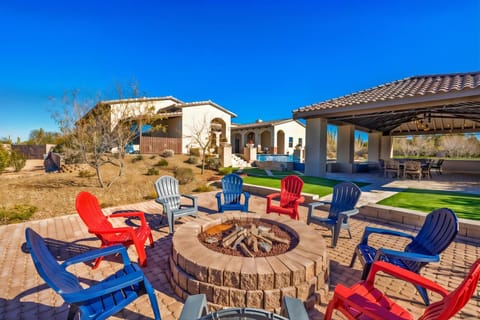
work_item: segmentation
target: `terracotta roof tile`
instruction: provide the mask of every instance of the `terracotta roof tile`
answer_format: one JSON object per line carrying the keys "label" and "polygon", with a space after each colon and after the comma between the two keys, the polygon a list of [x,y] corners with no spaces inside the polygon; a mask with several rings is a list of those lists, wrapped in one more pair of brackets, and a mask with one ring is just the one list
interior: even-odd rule
{"label": "terracotta roof tile", "polygon": [[410,77],[384,84],[337,98],[299,108],[293,111],[297,117],[301,117],[301,113],[306,112],[320,110],[325,110],[334,108],[358,105],[406,98],[409,97],[416,97],[460,91],[480,88],[480,72],[471,72],[469,73],[443,74],[433,75],[426,75]]}

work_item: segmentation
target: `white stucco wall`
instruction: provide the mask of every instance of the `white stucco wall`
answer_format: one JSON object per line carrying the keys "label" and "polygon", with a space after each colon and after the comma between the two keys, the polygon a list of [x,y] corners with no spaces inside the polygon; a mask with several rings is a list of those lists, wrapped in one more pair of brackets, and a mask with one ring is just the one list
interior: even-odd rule
{"label": "white stucco wall", "polygon": [[[192,132],[199,131],[202,126],[206,123],[209,129],[212,119],[221,119],[225,124],[225,137],[230,144],[231,115],[209,104],[201,104],[199,105],[182,107],[182,133],[183,131],[182,140],[183,138],[182,147],[182,153],[188,153],[188,146],[195,143],[192,139]],[[203,138],[207,139],[208,130],[203,130]]]}
{"label": "white stucco wall", "polygon": [[[282,131],[286,134],[284,136],[285,142],[284,140],[285,152],[290,153],[288,154],[293,154],[295,147],[299,142],[299,138],[302,140],[302,147],[305,147],[305,136],[306,132],[305,127],[293,119],[292,121],[275,126],[274,138],[276,143],[274,145],[279,145],[279,141],[276,141],[278,131]],[[289,148],[289,142],[288,144],[289,137],[293,137],[293,146]]]}

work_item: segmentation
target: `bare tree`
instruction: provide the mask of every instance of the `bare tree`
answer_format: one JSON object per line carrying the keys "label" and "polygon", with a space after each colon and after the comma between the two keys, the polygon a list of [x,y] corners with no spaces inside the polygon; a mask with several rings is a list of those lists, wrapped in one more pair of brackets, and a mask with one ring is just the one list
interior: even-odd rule
{"label": "bare tree", "polygon": [[[134,130],[134,124],[140,121],[144,124],[149,123],[160,117],[155,114],[154,106],[140,99],[119,99],[112,103],[98,102],[90,109],[91,102],[80,102],[76,90],[71,95],[64,98],[64,107],[62,112],[54,112],[53,117],[57,122],[65,140],[62,150],[66,158],[76,158],[87,164],[95,170],[101,188],[109,187],[123,175],[125,166],[124,161],[126,144],[134,139],[141,127]],[[106,164],[118,167],[118,174],[108,182],[105,183],[101,168]],[[136,94],[136,86],[132,91]]]}
{"label": "bare tree", "polygon": [[211,122],[208,120],[207,115],[204,114],[203,119],[198,121],[192,126],[190,131],[191,133],[189,137],[194,145],[196,145],[200,148],[201,152],[201,174],[203,174],[205,167],[206,157],[208,150],[212,143],[211,130]]}

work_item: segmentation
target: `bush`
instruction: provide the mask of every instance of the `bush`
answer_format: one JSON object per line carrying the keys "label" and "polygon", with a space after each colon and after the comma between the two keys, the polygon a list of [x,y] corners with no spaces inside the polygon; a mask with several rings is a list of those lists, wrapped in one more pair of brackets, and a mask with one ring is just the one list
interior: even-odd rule
{"label": "bush", "polygon": [[95,173],[91,171],[87,170],[80,170],[78,173],[78,177],[82,178],[86,178],[90,177],[95,176]]}
{"label": "bush", "polygon": [[233,168],[231,166],[229,167],[222,167],[218,169],[218,171],[220,175],[224,175],[231,174],[233,172]]}
{"label": "bush", "polygon": [[10,155],[10,165],[14,167],[15,172],[18,172],[25,167],[26,163],[26,156],[18,152],[14,151],[12,151]]}
{"label": "bush", "polygon": [[160,159],[155,165],[155,166],[164,167],[168,166],[168,161],[164,159]]}
{"label": "bush", "polygon": [[154,168],[150,168],[150,170],[149,168],[146,174],[147,175],[151,176],[152,175],[159,175],[159,173],[158,169]]}
{"label": "bush", "polygon": [[197,165],[199,161],[198,157],[194,156],[190,156],[187,160],[186,162],[190,164],[196,165],[196,163]]}
{"label": "bush", "polygon": [[143,160],[143,155],[137,155],[132,159],[132,163],[136,163],[135,162]]}
{"label": "bush", "polygon": [[196,192],[208,192],[213,190],[213,188],[209,185],[203,185],[199,186],[192,191]]}
{"label": "bush", "polygon": [[174,151],[170,149],[167,149],[163,151],[161,155],[162,156],[166,158],[171,157],[173,157],[175,153],[174,152]]}
{"label": "bush", "polygon": [[174,173],[175,178],[179,181],[179,184],[183,185],[193,181],[195,177],[192,169],[190,168],[177,168]]}
{"label": "bush", "polygon": [[2,207],[0,209],[0,224],[8,224],[21,222],[29,220],[38,209],[36,207],[28,205],[16,205],[12,208],[8,208]]}
{"label": "bush", "polygon": [[219,158],[215,158],[211,157],[211,158],[206,159],[205,163],[205,167],[208,169],[214,170],[218,170],[219,169],[221,165],[220,160]]}
{"label": "bush", "polygon": [[193,156],[199,157],[200,155],[200,148],[196,147],[192,147],[194,148],[190,148],[190,155]]}
{"label": "bush", "polygon": [[0,173],[3,172],[8,165],[10,161],[10,156],[8,151],[4,148],[2,144],[0,144]]}
{"label": "bush", "polygon": [[152,155],[151,154],[150,159],[155,159],[156,157],[156,155]]}

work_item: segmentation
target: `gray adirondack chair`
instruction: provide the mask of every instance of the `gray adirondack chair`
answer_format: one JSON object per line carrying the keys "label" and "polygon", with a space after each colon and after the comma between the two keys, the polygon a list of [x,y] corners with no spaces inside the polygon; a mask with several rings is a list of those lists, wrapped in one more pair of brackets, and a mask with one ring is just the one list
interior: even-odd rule
{"label": "gray adirondack chair", "polygon": [[[343,182],[334,186],[332,200],[328,201],[317,202],[309,204],[309,208],[307,220],[307,224],[313,223],[328,228],[332,233],[331,247],[335,247],[337,243],[339,235],[341,229],[345,229],[348,231],[350,238],[352,238],[348,221],[349,217],[358,213],[359,211],[355,207],[361,194],[361,191],[358,186],[351,182]],[[319,206],[323,206],[324,205],[330,205],[328,216],[324,217],[314,215],[314,209]]]}
{"label": "gray adirondack chair", "polygon": [[[185,216],[191,216],[198,217],[198,205],[196,196],[180,194],[178,184],[178,180],[170,176],[162,176],[156,180],[155,187],[157,194],[155,201],[163,206],[163,210],[168,219],[169,231],[172,235],[174,232],[174,227],[175,219]],[[191,201],[191,205],[183,204],[181,201],[182,197]]]}

